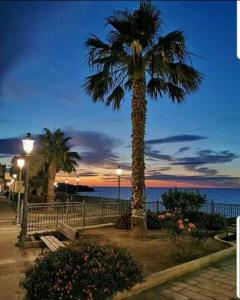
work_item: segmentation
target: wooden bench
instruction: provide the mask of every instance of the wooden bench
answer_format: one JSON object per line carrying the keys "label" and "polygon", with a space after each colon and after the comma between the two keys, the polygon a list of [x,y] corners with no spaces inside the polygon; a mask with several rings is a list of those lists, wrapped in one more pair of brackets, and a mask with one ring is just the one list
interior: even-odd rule
{"label": "wooden bench", "polygon": [[72,241],[75,241],[77,237],[78,233],[77,230],[66,224],[62,222],[59,222],[57,226],[57,231],[58,231],[64,235],[66,237]]}
{"label": "wooden bench", "polygon": [[64,247],[65,245],[54,236],[44,236],[40,237],[40,238],[43,244],[42,247],[42,251],[41,253],[43,254],[44,245],[45,245],[53,252],[60,248],[60,247]]}
{"label": "wooden bench", "polygon": [[236,234],[236,225],[234,224],[226,227],[227,237],[229,233],[233,233]]}

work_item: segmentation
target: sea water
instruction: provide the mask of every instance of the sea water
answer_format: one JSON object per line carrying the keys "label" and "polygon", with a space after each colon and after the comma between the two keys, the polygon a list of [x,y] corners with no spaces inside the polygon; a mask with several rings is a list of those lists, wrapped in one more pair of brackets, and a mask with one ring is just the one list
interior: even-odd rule
{"label": "sea water", "polygon": [[[198,191],[203,194],[206,194],[208,201],[213,201],[217,203],[236,204],[240,204],[240,189],[221,188],[197,189],[193,189],[185,188],[182,190],[193,191]],[[118,199],[118,187],[95,187],[95,192],[83,192],[79,194],[85,195],[110,198],[114,199]],[[146,188],[146,200],[150,202],[153,201],[160,200],[163,193],[169,190],[169,188]],[[131,195],[131,188],[127,187],[123,187],[120,189],[121,195],[121,199],[130,199]]]}

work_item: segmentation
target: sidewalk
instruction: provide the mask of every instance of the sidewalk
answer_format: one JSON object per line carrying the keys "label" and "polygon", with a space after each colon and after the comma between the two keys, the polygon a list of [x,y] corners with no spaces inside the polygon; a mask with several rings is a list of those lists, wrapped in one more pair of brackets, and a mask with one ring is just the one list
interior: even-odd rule
{"label": "sidewalk", "polygon": [[5,196],[0,196],[0,223],[5,222],[9,222],[13,221],[15,217],[15,213],[11,206],[11,203],[8,199],[7,201]]}
{"label": "sidewalk", "polygon": [[19,285],[19,281],[23,275],[24,269],[29,266],[31,262],[36,256],[39,252],[34,255],[34,251],[25,250],[14,246],[17,241],[17,236],[19,232],[18,226],[12,223],[15,217],[15,213],[12,208],[10,202],[5,199],[5,197],[0,197],[0,300],[18,300],[20,291]]}
{"label": "sidewalk", "polygon": [[172,299],[179,300],[210,300],[214,299],[219,300],[225,300],[236,299],[236,262],[235,258],[230,258],[197,271],[188,274],[164,285],[158,286],[154,288],[129,299],[130,300],[158,300],[163,299],[168,300]]}

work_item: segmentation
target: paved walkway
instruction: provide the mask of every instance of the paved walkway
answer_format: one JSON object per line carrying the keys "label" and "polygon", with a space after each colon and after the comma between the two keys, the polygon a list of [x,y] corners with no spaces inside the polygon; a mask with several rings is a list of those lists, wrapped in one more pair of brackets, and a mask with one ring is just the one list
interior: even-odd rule
{"label": "paved walkway", "polygon": [[13,221],[15,217],[15,213],[12,208],[10,202],[5,199],[5,197],[0,197],[0,300],[17,300],[21,298],[21,294],[22,292],[19,287],[19,281],[22,277],[25,269],[29,266],[31,262],[39,253],[39,251],[31,251],[15,247],[15,243],[17,242],[17,236],[19,232],[19,229],[17,225],[13,225]]}
{"label": "paved walkway", "polygon": [[190,273],[186,275],[164,285],[158,286],[152,289],[142,293],[138,296],[132,297],[128,300],[168,300],[172,299],[181,300],[210,300],[214,299],[219,300],[225,300],[236,299],[236,262],[235,258],[231,258],[212,265],[211,265],[206,268]]}

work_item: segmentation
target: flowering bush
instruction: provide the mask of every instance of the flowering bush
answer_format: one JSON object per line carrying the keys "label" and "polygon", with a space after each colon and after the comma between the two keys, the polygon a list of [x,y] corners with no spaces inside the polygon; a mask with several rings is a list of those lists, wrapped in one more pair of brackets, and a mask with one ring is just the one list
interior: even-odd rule
{"label": "flowering bush", "polygon": [[204,236],[200,235],[199,230],[195,224],[190,222],[188,219],[179,218],[176,222],[174,226],[172,228],[172,245],[171,254],[176,262],[185,262],[193,259],[197,257],[198,257],[198,245],[201,241],[203,237]]}
{"label": "flowering bush", "polygon": [[189,210],[197,210],[207,201],[206,196],[194,191],[184,191],[176,189],[174,189],[166,192],[162,195],[163,203],[167,210],[174,211],[178,211],[182,214]]}
{"label": "flowering bush", "polygon": [[[156,229],[167,228],[172,220],[174,214],[168,212],[164,212],[160,214],[159,214],[156,212],[151,212],[149,209],[146,214],[146,216],[147,228],[151,230],[152,229]],[[119,217],[115,224],[116,228],[126,230],[131,228],[131,213],[127,213]]]}
{"label": "flowering bush", "polygon": [[26,300],[37,300],[41,299],[50,300],[65,300],[69,299],[78,300],[99,300],[110,299],[116,292],[131,288],[135,284],[143,280],[140,267],[135,264],[128,251],[124,249],[120,249],[92,244],[87,243],[83,244],[76,244],[60,249],[55,252],[46,255],[41,259],[37,259],[36,263],[25,272],[25,279],[21,282],[21,286],[26,290]]}

